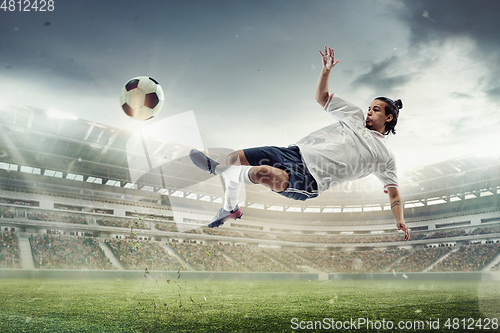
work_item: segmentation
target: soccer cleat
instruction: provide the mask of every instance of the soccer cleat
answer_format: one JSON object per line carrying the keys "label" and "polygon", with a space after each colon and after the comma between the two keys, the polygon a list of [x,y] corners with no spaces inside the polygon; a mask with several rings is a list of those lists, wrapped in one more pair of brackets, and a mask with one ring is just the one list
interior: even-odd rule
{"label": "soccer cleat", "polygon": [[198,150],[195,149],[191,149],[189,156],[190,156],[192,162],[199,168],[203,170],[207,171],[211,174],[215,175],[215,169],[216,167],[219,163],[212,159],[208,157],[202,152]]}
{"label": "soccer cleat", "polygon": [[219,227],[221,225],[226,221],[230,219],[240,219],[243,214],[241,210],[237,205],[234,210],[230,211],[228,211],[223,208],[220,209],[217,214],[208,225],[209,228]]}

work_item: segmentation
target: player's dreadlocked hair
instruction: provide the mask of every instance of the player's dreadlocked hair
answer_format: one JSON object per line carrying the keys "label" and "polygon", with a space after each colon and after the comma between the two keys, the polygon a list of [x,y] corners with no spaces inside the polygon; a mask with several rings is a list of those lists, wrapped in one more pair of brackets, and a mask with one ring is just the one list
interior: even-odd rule
{"label": "player's dreadlocked hair", "polygon": [[374,100],[379,100],[385,102],[386,104],[385,111],[385,115],[393,114],[393,119],[389,122],[385,124],[385,135],[387,135],[391,133],[395,135],[396,134],[395,127],[396,126],[399,114],[399,110],[403,108],[403,104],[401,100],[399,99],[395,101],[385,97],[378,97]]}

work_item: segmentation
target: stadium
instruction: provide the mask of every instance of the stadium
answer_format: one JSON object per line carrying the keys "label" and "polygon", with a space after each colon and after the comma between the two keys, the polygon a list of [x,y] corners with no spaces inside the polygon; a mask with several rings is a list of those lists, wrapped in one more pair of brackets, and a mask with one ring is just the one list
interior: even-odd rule
{"label": "stadium", "polygon": [[[104,1],[0,0],[0,332],[310,332],[341,331],[378,332],[497,331],[500,317],[500,168],[499,131],[500,76],[499,1],[441,0],[206,1]],[[214,176],[196,167],[188,155],[193,148],[222,163],[234,150],[254,147],[300,145],[303,139],[323,149],[317,154],[336,160],[339,146],[349,159],[345,169],[349,180],[375,172],[366,178],[342,183],[305,202],[287,199],[252,181],[249,172],[232,187],[233,177]],[[356,127],[365,133],[371,129],[383,135],[382,120],[390,121],[383,137],[377,136],[377,150],[349,148],[366,146],[352,130],[354,141],[345,140],[342,118],[351,112],[334,115],[335,96],[355,105]],[[316,174],[304,148],[293,163],[305,162],[318,186],[331,174]],[[215,215],[237,206],[241,207],[221,227],[207,228]],[[387,169],[370,170],[362,168],[380,147]],[[395,102],[389,116],[380,112],[386,97]],[[397,229],[396,218],[400,227],[410,227],[410,238]],[[338,134],[335,140],[322,140],[322,135]],[[304,194],[304,187],[288,191]]]}
{"label": "stadium", "polygon": [[[182,153],[189,147],[152,136],[145,139],[145,148],[157,147],[159,156],[179,156],[155,168],[146,162],[130,163],[141,159],[137,149],[129,149],[134,133],[81,119],[61,116],[37,109],[13,107],[2,110],[0,117],[2,132],[0,146],[0,219],[1,233],[0,272],[5,282],[13,279],[42,281],[127,280],[158,284],[159,280],[188,281],[262,281],[284,281],[277,284],[317,281],[319,287],[324,283],[349,283],[362,280],[401,281],[417,281],[490,283],[500,278],[500,261],[499,156],[469,156],[411,171],[401,177],[401,190],[405,196],[405,219],[411,230],[411,239],[407,243],[396,229],[387,200],[378,181],[370,178],[340,186],[317,198],[297,204],[261,188],[247,187],[241,204],[245,213],[242,219],[229,221],[219,228],[209,229],[205,226],[222,202],[223,194],[219,177],[209,178],[198,171]],[[227,149],[207,149],[215,156],[223,156]],[[146,170],[128,170],[131,163],[140,169],[141,163],[147,166]],[[496,315],[497,307],[490,304],[489,311]],[[141,175],[133,183],[131,174]],[[154,331],[149,321],[145,329]]]}

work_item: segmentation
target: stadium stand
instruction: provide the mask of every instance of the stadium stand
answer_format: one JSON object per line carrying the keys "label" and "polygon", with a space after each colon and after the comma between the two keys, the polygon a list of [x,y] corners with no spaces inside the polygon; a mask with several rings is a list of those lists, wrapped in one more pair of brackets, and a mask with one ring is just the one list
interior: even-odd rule
{"label": "stadium stand", "polygon": [[265,240],[272,240],[276,239],[276,236],[268,233],[260,232],[253,232],[245,231],[243,232],[244,238],[258,239]]}
{"label": "stadium stand", "polygon": [[303,268],[297,267],[303,265],[307,266],[308,264],[304,259],[298,256],[290,250],[276,249],[263,249],[262,251],[266,253],[270,257],[277,261],[283,266],[288,268],[292,271],[297,272],[301,272],[305,271]]}
{"label": "stadium stand", "polygon": [[355,251],[349,252],[333,251],[326,251],[316,250],[312,251],[306,250],[295,250],[296,254],[304,258],[316,268],[316,269],[327,272],[346,273],[354,273],[359,272],[368,273],[381,272],[393,262],[406,253],[406,250],[402,249],[398,250],[387,250],[365,251]]}
{"label": "stadium stand", "polygon": [[500,243],[494,244],[477,244],[465,246],[460,246],[459,250],[453,253],[435,266],[431,271],[438,271],[442,272],[457,271],[463,272],[472,271],[480,271],[497,256],[500,254]]}
{"label": "stadium stand", "polygon": [[0,207],[0,218],[14,218],[14,211],[8,208],[4,207]]}
{"label": "stadium stand", "polygon": [[34,263],[36,268],[41,269],[72,269],[95,270],[110,270],[114,269],[111,263],[102,251],[94,238],[68,236],[56,235],[58,236],[46,235],[35,235],[30,237],[30,241]]}
{"label": "stadium stand", "polygon": [[243,238],[244,236],[242,232],[235,230],[229,230],[226,228],[213,228],[203,227],[201,231],[205,234],[217,236],[232,237],[239,238]]}
{"label": "stadium stand", "polygon": [[457,229],[459,230],[454,230],[442,231],[436,232],[431,235],[428,236],[427,239],[437,239],[451,237],[455,237],[462,236],[466,234],[466,231],[463,229]]}
{"label": "stadium stand", "polygon": [[258,272],[300,272],[301,270],[296,267],[288,267],[282,264],[278,261],[269,256],[266,252],[259,249],[255,249],[250,247],[240,246],[232,246],[229,256],[245,270],[243,271]]}
{"label": "stadium stand", "polygon": [[19,251],[18,240],[13,232],[0,232],[0,268],[21,268],[20,254]]}
{"label": "stadium stand", "polygon": [[29,210],[27,213],[27,217],[29,220],[42,221],[62,222],[66,223],[83,224],[87,224],[85,218],[80,215],[75,215],[68,213],[61,213],[53,211]]}
{"label": "stadium stand", "polygon": [[242,267],[227,255],[231,252],[230,245],[225,245],[207,246],[196,244],[185,244],[174,243],[169,244],[172,249],[187,262],[198,270],[203,271],[242,271]]}
{"label": "stadium stand", "polygon": [[156,229],[161,231],[170,232],[178,232],[178,230],[177,226],[173,223],[156,223],[155,226]]}
{"label": "stadium stand", "polygon": [[130,239],[124,240],[108,239],[104,241],[111,250],[115,256],[126,269],[133,270],[145,270],[146,268],[149,270],[178,270],[182,265],[178,262],[176,258],[171,257],[157,242],[147,241],[139,241]]}
{"label": "stadium stand", "polygon": [[439,247],[435,248],[434,247],[430,248],[419,249],[414,251],[410,253],[399,262],[392,266],[390,270],[397,272],[420,272],[429,267],[441,257],[453,249],[450,247]]}
{"label": "stadium stand", "polygon": [[474,229],[471,233],[471,235],[481,235],[493,233],[500,233],[500,225],[492,225],[490,226],[482,226]]}
{"label": "stadium stand", "polygon": [[100,225],[112,227],[130,228],[137,229],[148,230],[150,229],[148,225],[143,221],[135,219],[128,219],[130,220],[115,218],[100,218],[95,221]]}

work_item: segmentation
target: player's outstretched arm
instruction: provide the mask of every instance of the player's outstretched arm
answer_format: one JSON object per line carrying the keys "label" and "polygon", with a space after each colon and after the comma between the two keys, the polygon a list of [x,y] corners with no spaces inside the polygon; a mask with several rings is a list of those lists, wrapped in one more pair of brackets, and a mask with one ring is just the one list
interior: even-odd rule
{"label": "player's outstretched arm", "polygon": [[323,107],[327,102],[329,97],[328,85],[328,81],[331,69],[340,61],[335,59],[334,51],[332,48],[328,48],[325,44],[325,54],[320,49],[319,52],[322,57],[322,62],[323,66],[318,80],[316,88],[315,97],[316,101]]}
{"label": "player's outstretched arm", "polygon": [[396,220],[398,230],[401,230],[405,232],[404,241],[408,241],[410,236],[410,232],[408,226],[404,223],[403,205],[401,197],[398,188],[393,188],[391,186],[388,190],[392,212]]}

